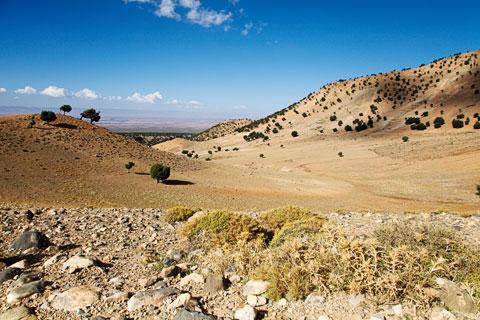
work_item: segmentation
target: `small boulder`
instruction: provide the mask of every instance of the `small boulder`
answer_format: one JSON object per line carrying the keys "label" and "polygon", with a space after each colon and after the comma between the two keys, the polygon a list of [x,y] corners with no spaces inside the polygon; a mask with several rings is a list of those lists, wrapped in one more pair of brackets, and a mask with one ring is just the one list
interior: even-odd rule
{"label": "small boulder", "polygon": [[20,235],[17,239],[9,248],[11,250],[18,250],[23,251],[30,248],[38,248],[42,249],[46,248],[51,244],[48,238],[40,232],[36,231],[32,231],[30,232],[25,232]]}
{"label": "small boulder", "polygon": [[24,260],[21,260],[17,262],[16,263],[11,265],[10,268],[14,268],[25,269],[29,267],[29,264],[27,260],[26,259],[22,259]]}
{"label": "small boulder", "polygon": [[176,295],[180,294],[180,292],[177,288],[167,287],[169,288],[164,288],[153,290],[149,290],[137,292],[134,296],[131,297],[127,304],[128,311],[134,311],[143,307],[144,306],[156,305],[163,301],[167,296]]}
{"label": "small boulder", "polygon": [[243,308],[235,312],[234,318],[240,320],[255,320],[256,318],[257,313],[256,309],[248,305]]}
{"label": "small boulder", "polygon": [[8,292],[7,297],[7,303],[12,304],[19,302],[24,298],[36,293],[42,293],[45,289],[45,287],[49,284],[45,281],[34,281],[14,288],[10,291]]}
{"label": "small boulder", "polygon": [[225,278],[221,275],[211,275],[207,277],[207,278],[204,285],[204,289],[203,290],[204,294],[213,294],[226,288]]}
{"label": "small boulder", "polygon": [[266,281],[256,280],[251,280],[246,283],[246,284],[242,289],[242,295],[246,296],[251,295],[260,295],[266,292],[267,289],[270,283]]}
{"label": "small boulder", "polygon": [[83,309],[92,304],[98,299],[98,293],[90,288],[84,287],[75,287],[66,291],[55,296],[52,303],[52,308],[59,310],[63,310],[73,312]]}
{"label": "small boulder", "polygon": [[5,311],[6,312],[0,314],[0,319],[3,320],[36,320],[37,318],[34,313],[30,309],[25,307],[26,306],[21,306]]}
{"label": "small boulder", "polygon": [[183,293],[185,294],[180,294],[176,299],[176,300],[171,303],[167,308],[167,310],[173,310],[182,307],[187,306],[187,305],[190,301],[192,298],[190,293]]}
{"label": "small boulder", "polygon": [[192,273],[188,275],[181,279],[179,285],[183,287],[184,286],[186,286],[190,284],[202,284],[205,282],[205,278],[200,274],[196,273]]}
{"label": "small boulder", "polygon": [[181,269],[177,266],[169,266],[171,267],[167,267],[163,268],[161,272],[161,276],[164,278],[174,277],[178,275],[180,273]]}
{"label": "small boulder", "polygon": [[215,318],[211,316],[202,313],[191,311],[189,311],[185,309],[179,309],[176,314],[173,320],[214,320]]}
{"label": "small boulder", "polygon": [[431,311],[430,315],[429,320],[457,320],[457,318],[450,312],[442,308],[435,308]]}
{"label": "small boulder", "polygon": [[21,274],[22,272],[22,270],[18,268],[8,268],[0,272],[0,284],[8,280],[10,280],[14,278],[16,276]]}
{"label": "small boulder", "polygon": [[62,270],[66,270],[70,273],[73,273],[80,269],[88,268],[88,267],[96,265],[97,261],[95,258],[91,257],[81,256],[77,255],[70,258],[66,261],[63,263]]}
{"label": "small boulder", "polygon": [[435,281],[441,290],[440,298],[446,307],[451,310],[466,313],[476,313],[476,308],[475,303],[470,295],[466,291],[462,289],[455,283],[451,281],[441,278],[437,278]]}
{"label": "small boulder", "polygon": [[104,301],[106,303],[121,302],[126,301],[130,298],[129,297],[128,293],[124,292],[117,292],[110,296],[105,298]]}

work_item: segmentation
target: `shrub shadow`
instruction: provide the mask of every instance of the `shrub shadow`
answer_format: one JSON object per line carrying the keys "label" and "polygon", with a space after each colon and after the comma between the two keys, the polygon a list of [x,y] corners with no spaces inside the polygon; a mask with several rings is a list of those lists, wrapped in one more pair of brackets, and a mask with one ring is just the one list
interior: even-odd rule
{"label": "shrub shadow", "polygon": [[195,183],[189,181],[177,180],[166,180],[162,183],[168,185],[194,185]]}
{"label": "shrub shadow", "polygon": [[75,125],[63,123],[58,123],[60,124],[53,124],[53,126],[61,128],[72,129],[77,129],[77,126]]}

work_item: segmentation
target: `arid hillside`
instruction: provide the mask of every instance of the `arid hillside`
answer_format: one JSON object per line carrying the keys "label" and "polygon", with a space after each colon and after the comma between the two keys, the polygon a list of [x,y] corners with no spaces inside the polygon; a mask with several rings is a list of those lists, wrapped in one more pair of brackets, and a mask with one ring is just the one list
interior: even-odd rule
{"label": "arid hillside", "polygon": [[197,141],[204,141],[221,137],[233,133],[238,129],[248,125],[254,121],[245,119],[243,120],[229,120],[223,121],[217,124],[209,129],[202,132],[195,136],[192,140]]}

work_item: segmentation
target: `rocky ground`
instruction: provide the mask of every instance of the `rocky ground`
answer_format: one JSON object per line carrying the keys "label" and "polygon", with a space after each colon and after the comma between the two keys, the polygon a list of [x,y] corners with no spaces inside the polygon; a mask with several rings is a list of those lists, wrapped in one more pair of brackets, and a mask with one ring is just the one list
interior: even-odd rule
{"label": "rocky ground", "polygon": [[[211,319],[442,319],[478,319],[477,309],[467,292],[455,284],[439,280],[438,285],[446,290],[443,305],[427,310],[427,315],[421,315],[409,304],[376,305],[363,295],[338,294],[331,296],[310,295],[305,301],[269,301],[264,297],[266,283],[241,277],[233,272],[218,274],[201,263],[200,257],[206,254],[177,237],[178,225],[171,225],[162,221],[163,211],[154,209],[26,208],[3,204],[0,208],[0,306],[0,319]],[[480,240],[480,215],[465,217],[443,213],[413,214],[396,214],[361,212],[329,213],[330,219],[343,227],[348,237],[364,239],[378,226],[403,221],[417,225],[427,223],[452,228],[473,244],[478,245]]]}

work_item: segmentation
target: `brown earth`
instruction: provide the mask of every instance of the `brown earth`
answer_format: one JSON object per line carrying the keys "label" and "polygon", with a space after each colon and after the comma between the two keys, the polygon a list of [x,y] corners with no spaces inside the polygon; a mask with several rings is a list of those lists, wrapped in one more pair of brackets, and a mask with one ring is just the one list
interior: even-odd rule
{"label": "brown earth", "polygon": [[[266,209],[288,204],[324,211],[343,209],[398,212],[447,210],[462,213],[479,213],[480,199],[475,193],[480,180],[479,130],[473,129],[475,113],[480,112],[480,94],[475,93],[480,86],[479,58],[476,52],[441,60],[421,68],[376,75],[330,84],[296,104],[276,114],[249,125],[243,133],[234,133],[203,142],[172,140],[155,147],[178,155],[152,149],[104,129],[70,117],[59,116],[51,125],[42,125],[37,115],[35,128],[27,128],[31,116],[0,117],[0,201],[36,205],[157,208],[165,208],[175,205],[242,210]],[[157,184],[148,176],[149,168],[154,162],[172,166],[172,174],[166,184]],[[373,127],[360,132],[346,132],[344,128],[356,118],[367,123],[369,115],[373,117]],[[422,123],[431,122],[425,131],[412,131],[404,122],[404,117],[419,117]],[[463,129],[452,129],[451,121],[460,114],[471,121]],[[269,140],[245,141],[243,137],[254,130],[269,135]],[[201,157],[195,161],[180,154],[183,149],[193,150]],[[447,123],[438,129],[433,129],[433,120],[441,115]],[[137,163],[130,174],[123,166],[128,160]],[[298,131],[299,137],[291,137],[292,130]],[[402,136],[409,136],[409,142],[402,142]],[[373,103],[377,107],[374,114],[370,107]],[[329,121],[334,114],[338,120]]]}

